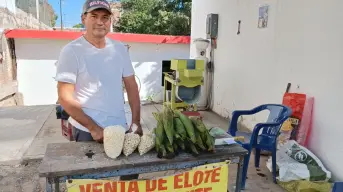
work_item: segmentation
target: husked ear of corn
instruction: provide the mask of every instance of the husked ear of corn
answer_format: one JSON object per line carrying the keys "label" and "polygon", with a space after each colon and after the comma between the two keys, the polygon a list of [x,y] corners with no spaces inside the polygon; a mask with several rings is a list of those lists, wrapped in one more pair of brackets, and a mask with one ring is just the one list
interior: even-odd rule
{"label": "husked ear of corn", "polygon": [[113,159],[115,159],[120,155],[122,151],[125,138],[125,133],[126,129],[123,127],[119,125],[114,125],[116,126],[110,126],[105,128],[104,131],[104,150],[107,156]]}
{"label": "husked ear of corn", "polygon": [[139,144],[141,139],[139,135],[132,132],[130,133],[125,134],[125,136],[123,148],[123,154],[126,156],[128,156],[134,152],[137,148]]}
{"label": "husked ear of corn", "polygon": [[141,138],[140,142],[138,146],[138,150],[140,155],[144,155],[145,154],[155,147],[155,139],[153,134],[149,133],[147,134],[143,134],[143,136]]}

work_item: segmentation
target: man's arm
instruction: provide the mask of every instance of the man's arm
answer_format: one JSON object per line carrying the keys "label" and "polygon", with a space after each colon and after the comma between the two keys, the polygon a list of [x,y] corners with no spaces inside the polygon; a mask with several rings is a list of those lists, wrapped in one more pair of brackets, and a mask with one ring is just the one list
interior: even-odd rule
{"label": "man's arm", "polygon": [[77,101],[73,96],[78,74],[78,63],[79,65],[78,59],[71,46],[67,46],[62,49],[57,63],[56,64],[56,74],[55,79],[58,85],[57,86],[58,98],[59,102],[70,116],[79,123],[88,129],[92,135],[94,140],[101,141],[103,137],[103,129],[97,125],[94,121],[83,112],[80,105]]}
{"label": "man's arm", "polygon": [[128,49],[124,46],[122,46],[123,50],[123,56],[124,60],[123,67],[123,74],[122,74],[125,87],[127,93],[130,106],[132,114],[132,123],[129,128],[131,132],[132,130],[132,124],[136,124],[138,127],[135,133],[142,135],[143,133],[142,128],[140,122],[140,100],[138,88],[135,78],[134,71],[130,57]]}
{"label": "man's arm", "polygon": [[124,77],[123,78],[124,82],[127,93],[130,106],[132,114],[132,123],[135,123],[138,127],[137,133],[141,134],[140,116],[140,100],[138,88],[134,75],[130,75],[132,76]]}
{"label": "man's arm", "polygon": [[83,126],[90,130],[90,131],[96,128],[97,124],[88,116],[85,114],[81,108],[80,104],[73,98],[74,88],[75,87],[73,84],[61,82],[58,82],[58,96],[59,102],[69,115]]}
{"label": "man's arm", "polygon": [[58,100],[59,102],[68,114],[75,120],[90,131],[94,140],[101,141],[103,138],[103,132],[102,134],[103,129],[94,122],[89,116],[85,114],[81,108],[80,104],[73,98],[74,88],[74,84],[61,82],[58,82]]}

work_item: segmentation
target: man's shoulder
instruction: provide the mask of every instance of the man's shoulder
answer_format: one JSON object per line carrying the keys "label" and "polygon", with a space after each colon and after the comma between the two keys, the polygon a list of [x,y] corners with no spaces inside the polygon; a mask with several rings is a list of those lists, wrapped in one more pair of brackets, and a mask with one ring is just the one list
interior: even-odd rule
{"label": "man's shoulder", "polygon": [[82,39],[83,37],[82,36],[68,43],[62,48],[62,52],[65,51],[69,52],[74,50],[78,48],[82,48],[85,46],[82,46],[83,42]]}
{"label": "man's shoulder", "polygon": [[109,42],[111,42],[109,43],[115,47],[115,48],[120,49],[126,49],[126,45],[122,42],[115,40],[114,40],[110,38],[106,37],[108,41]]}

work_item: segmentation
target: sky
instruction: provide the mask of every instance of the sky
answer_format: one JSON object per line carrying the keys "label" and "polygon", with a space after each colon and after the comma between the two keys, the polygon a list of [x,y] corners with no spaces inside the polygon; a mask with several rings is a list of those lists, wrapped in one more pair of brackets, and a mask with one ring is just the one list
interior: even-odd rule
{"label": "sky", "polygon": [[[64,27],[71,27],[81,22],[80,19],[82,8],[83,4],[85,0],[61,0],[62,2],[62,12],[63,19],[62,17]],[[60,0],[48,0],[49,4],[51,4],[55,12],[58,16],[58,20],[56,22],[56,27],[60,27]]]}

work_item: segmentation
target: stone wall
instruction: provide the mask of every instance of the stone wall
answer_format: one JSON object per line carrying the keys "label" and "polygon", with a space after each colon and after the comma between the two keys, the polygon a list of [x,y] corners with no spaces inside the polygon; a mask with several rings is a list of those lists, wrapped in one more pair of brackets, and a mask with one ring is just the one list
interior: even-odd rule
{"label": "stone wall", "polygon": [[[2,55],[3,59],[0,63],[0,107],[18,105],[22,103],[20,94],[17,91],[17,84],[16,77],[17,73],[15,53],[14,43],[14,39],[6,39],[4,34],[0,34],[0,52]],[[43,23],[39,22],[34,16],[25,12],[20,9],[16,8],[16,14],[12,13],[6,8],[0,7],[0,28],[5,29],[19,28],[24,29],[52,29]]]}
{"label": "stone wall", "polygon": [[6,8],[0,7],[0,28],[6,29],[13,28],[32,29],[50,29],[52,28],[45,24],[41,22],[40,22],[31,14],[29,14],[17,8],[16,10],[16,14],[15,14],[11,12]]}

